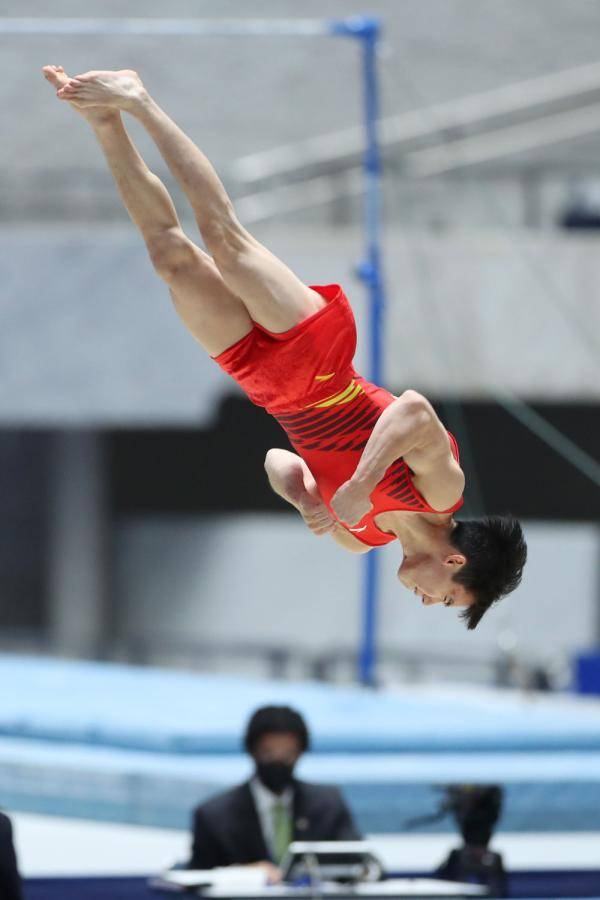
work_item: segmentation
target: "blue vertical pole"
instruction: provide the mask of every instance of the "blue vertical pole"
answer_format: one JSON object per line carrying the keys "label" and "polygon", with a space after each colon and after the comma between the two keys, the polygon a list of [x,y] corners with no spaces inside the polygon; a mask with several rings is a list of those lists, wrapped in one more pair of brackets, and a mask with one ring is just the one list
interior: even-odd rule
{"label": "blue vertical pole", "polygon": [[[359,38],[362,54],[363,92],[365,135],[365,148],[363,167],[365,183],[364,212],[365,255],[357,271],[368,289],[370,317],[368,379],[380,385],[383,371],[383,320],[385,301],[381,257],[381,156],[378,131],[379,95],[376,61],[377,44],[380,33],[380,22],[376,18],[356,17],[333,25],[332,32]],[[377,550],[373,550],[364,557],[362,585],[362,627],[358,661],[358,678],[363,685],[375,687],[377,656],[377,613],[379,574]]]}
{"label": "blue vertical pole", "polygon": [[[366,252],[360,273],[368,288],[370,303],[369,366],[369,380],[377,384],[381,383],[383,364],[382,332],[384,305],[384,290],[381,265],[381,159],[377,126],[379,100],[376,61],[377,42],[379,34],[379,22],[370,19],[363,33],[362,46],[363,54],[364,96],[366,143],[364,159],[365,187],[365,224]],[[377,612],[379,589],[379,558],[377,550],[373,550],[363,559],[362,611],[363,629],[359,660],[359,678],[363,685],[374,686],[376,682],[377,652]]]}
{"label": "blue vertical pole", "polygon": [[[365,256],[359,270],[360,275],[368,288],[370,305],[368,378],[374,383],[381,384],[383,365],[382,328],[385,301],[381,261],[381,157],[378,133],[379,98],[376,59],[377,43],[380,31],[379,21],[373,19],[364,20],[361,32],[364,114],[366,143],[363,163],[365,182],[364,206]],[[362,598],[362,633],[358,664],[358,676],[363,685],[374,686],[376,682],[377,652],[377,612],[379,588],[379,560],[377,551],[373,550],[363,559]]]}

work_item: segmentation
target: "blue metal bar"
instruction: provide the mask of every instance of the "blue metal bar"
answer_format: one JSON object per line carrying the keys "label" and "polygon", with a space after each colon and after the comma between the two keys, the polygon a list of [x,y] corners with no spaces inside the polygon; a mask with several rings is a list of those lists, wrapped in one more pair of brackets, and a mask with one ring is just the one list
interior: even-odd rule
{"label": "blue metal bar", "polygon": [[251,19],[133,18],[0,18],[0,35],[24,36],[115,35],[195,37],[272,36],[309,36],[352,35],[357,34],[355,22],[363,22],[359,19],[335,22],[315,19],[289,19],[273,20]]}
{"label": "blue metal bar", "polygon": [[363,558],[362,565],[362,627],[358,660],[358,678],[361,684],[367,687],[375,687],[377,683],[377,622],[379,587],[379,559],[377,550],[372,550]]}
{"label": "blue metal bar", "polygon": [[[381,259],[381,157],[377,122],[379,100],[376,61],[377,43],[380,31],[380,23],[375,19],[354,20],[355,34],[361,38],[364,87],[364,103],[366,142],[364,158],[365,188],[364,223],[366,243],[365,256],[359,270],[359,274],[369,290],[370,306],[369,362],[369,379],[377,384],[381,383],[383,367],[383,318],[385,306],[385,298]],[[359,678],[362,684],[373,687],[376,682],[377,650],[377,613],[379,586],[379,560],[377,551],[373,550],[364,558],[362,612],[363,627],[359,659]]]}

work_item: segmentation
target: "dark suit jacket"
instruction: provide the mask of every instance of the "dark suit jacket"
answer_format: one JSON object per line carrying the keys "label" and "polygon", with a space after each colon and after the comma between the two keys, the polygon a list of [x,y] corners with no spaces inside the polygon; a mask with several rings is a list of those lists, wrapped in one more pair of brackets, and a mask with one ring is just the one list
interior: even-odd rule
{"label": "dark suit jacket", "polygon": [[[187,867],[202,869],[238,864],[246,864],[270,859],[270,854],[265,843],[249,782],[217,796],[196,808],[193,821],[193,838],[192,855]],[[294,821],[293,839],[306,841],[347,840],[360,839],[360,835],[354,823],[350,812],[338,789],[334,787],[310,784],[294,780],[293,817]]]}
{"label": "dark suit jacket", "polygon": [[8,817],[0,813],[0,897],[4,900],[22,900],[21,887],[13,841],[11,821]]}

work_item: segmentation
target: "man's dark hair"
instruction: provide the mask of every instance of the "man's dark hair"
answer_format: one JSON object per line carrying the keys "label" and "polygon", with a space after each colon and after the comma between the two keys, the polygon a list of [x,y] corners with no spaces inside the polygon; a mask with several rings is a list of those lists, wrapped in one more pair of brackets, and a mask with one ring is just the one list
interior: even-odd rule
{"label": "man's dark hair", "polygon": [[255,710],[248,723],[245,736],[245,747],[248,753],[252,755],[259,739],[266,734],[279,733],[291,733],[297,737],[300,745],[301,752],[308,750],[310,741],[307,726],[301,715],[295,710],[287,706],[266,706]]}
{"label": "man's dark hair", "polygon": [[527,548],[522,529],[518,521],[510,516],[490,516],[482,519],[459,521],[451,533],[449,542],[468,560],[453,577],[453,581],[459,583],[475,597],[474,602],[461,613],[461,617],[466,621],[468,630],[473,630],[491,605],[514,590],[520,583],[527,556]]}

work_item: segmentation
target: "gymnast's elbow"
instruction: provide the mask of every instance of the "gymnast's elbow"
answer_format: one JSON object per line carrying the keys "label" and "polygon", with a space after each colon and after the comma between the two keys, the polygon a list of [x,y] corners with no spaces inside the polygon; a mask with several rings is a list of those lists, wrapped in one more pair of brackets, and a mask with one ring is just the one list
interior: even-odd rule
{"label": "gymnast's elbow", "polygon": [[268,475],[269,469],[273,467],[274,455],[275,451],[273,447],[267,451],[265,456],[264,463],[264,468]]}
{"label": "gymnast's elbow", "polygon": [[264,461],[264,468],[267,473],[274,471],[286,461],[286,456],[292,455],[278,448],[271,448],[266,453]]}
{"label": "gymnast's elbow", "polygon": [[436,421],[437,417],[428,399],[418,392],[412,389],[408,389],[402,393],[395,403],[395,407],[396,419],[405,421],[409,416],[413,427],[416,431],[426,428]]}

